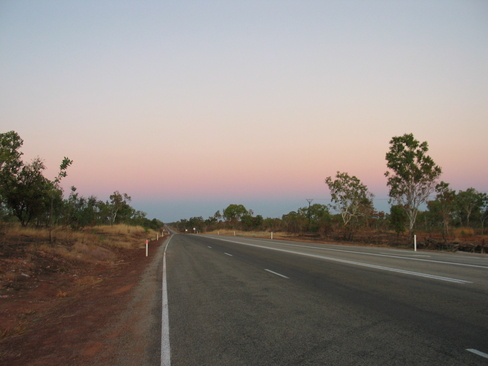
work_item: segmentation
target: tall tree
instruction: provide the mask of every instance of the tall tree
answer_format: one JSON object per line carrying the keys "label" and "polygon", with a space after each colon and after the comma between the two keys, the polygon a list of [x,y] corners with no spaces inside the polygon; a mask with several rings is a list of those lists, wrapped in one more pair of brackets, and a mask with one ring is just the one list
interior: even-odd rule
{"label": "tall tree", "polygon": [[241,204],[231,204],[226,208],[225,208],[223,212],[223,216],[234,226],[240,219],[242,216],[248,214],[248,210]]}
{"label": "tall tree", "polygon": [[0,134],[0,172],[3,174],[8,174],[17,173],[23,164],[20,158],[22,154],[19,150],[22,145],[23,145],[23,141],[18,134],[14,130],[9,132]]}
{"label": "tall tree", "polygon": [[19,173],[23,165],[21,158],[22,154],[19,150],[23,144],[23,141],[15,131],[11,131],[9,132],[0,134],[0,200],[6,205],[8,209],[10,208],[7,202],[8,196],[11,194]]}
{"label": "tall tree", "polygon": [[360,181],[356,176],[349,176],[347,172],[342,173],[338,171],[334,180],[330,176],[325,179],[325,181],[331,193],[332,208],[339,212],[341,216],[347,234],[347,228],[352,218],[357,218],[370,209],[373,205],[372,200],[374,196],[373,194],[369,192],[367,186]]}
{"label": "tall tree", "polygon": [[393,137],[390,141],[390,148],[386,155],[387,165],[390,171],[385,172],[389,189],[390,203],[394,202],[405,210],[409,220],[409,235],[411,240],[413,236],[413,231],[418,212],[419,206],[424,203],[433,192],[436,186],[438,179],[442,172],[441,168],[435,164],[432,158],[426,154],[428,150],[428,145],[426,141],[421,143],[414,138],[413,134],[404,134],[403,136]]}

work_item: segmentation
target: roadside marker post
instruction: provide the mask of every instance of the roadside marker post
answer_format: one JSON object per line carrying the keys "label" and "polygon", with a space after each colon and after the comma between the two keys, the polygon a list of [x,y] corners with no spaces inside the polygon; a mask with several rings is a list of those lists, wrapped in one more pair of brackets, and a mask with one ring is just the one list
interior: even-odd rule
{"label": "roadside marker post", "polygon": [[414,235],[414,250],[416,253],[417,249],[416,235]]}
{"label": "roadside marker post", "polygon": [[148,240],[146,240],[146,258],[148,255]]}

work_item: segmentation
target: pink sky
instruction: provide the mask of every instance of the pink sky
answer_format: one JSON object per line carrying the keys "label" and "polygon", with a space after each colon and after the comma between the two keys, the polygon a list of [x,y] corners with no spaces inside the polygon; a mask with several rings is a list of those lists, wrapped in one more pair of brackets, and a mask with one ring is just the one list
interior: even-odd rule
{"label": "pink sky", "polygon": [[197,215],[207,217],[231,203],[242,203],[263,216],[278,216],[307,205],[305,198],[330,198],[324,179],[342,170],[363,180],[383,207],[387,197],[385,156],[390,138],[407,133],[429,143],[431,156],[444,170],[443,178],[456,190],[472,187],[488,193],[487,159],[488,113],[488,6],[485,2],[465,1],[382,2],[343,1],[210,3],[89,1],[79,3],[23,1],[0,4],[0,123],[3,133],[15,129],[25,141],[23,150],[27,160],[41,155],[49,168],[47,176],[53,176],[64,155],[74,160],[63,186],[75,185],[83,196],[93,194],[104,200],[115,190],[131,195],[135,207],[167,222]]}

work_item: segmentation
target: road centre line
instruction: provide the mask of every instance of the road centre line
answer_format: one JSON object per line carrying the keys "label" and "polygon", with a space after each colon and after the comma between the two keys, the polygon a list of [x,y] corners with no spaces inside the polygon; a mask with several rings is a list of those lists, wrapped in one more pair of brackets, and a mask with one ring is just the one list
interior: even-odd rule
{"label": "road centre line", "polygon": [[[406,257],[397,255],[393,255],[374,253],[363,252],[350,250],[338,249],[319,247],[300,245],[285,243],[280,243],[280,245],[289,246],[299,248],[305,248],[321,250],[330,251],[358,254],[372,256],[386,257],[416,261],[436,263],[443,264],[461,266],[488,269],[488,266],[477,265],[461,263],[441,261],[429,259]],[[246,244],[247,243],[237,242],[236,243]],[[227,239],[222,239],[218,238],[221,240],[225,240]],[[252,245],[251,243],[247,245]]]}
{"label": "road centre line", "polygon": [[174,237],[171,235],[165,247],[163,254],[162,286],[162,318],[161,341],[161,366],[171,366],[170,349],[169,326],[168,296],[167,291],[166,261],[166,252],[171,240]]}
{"label": "road centre line", "polygon": [[226,252],[224,252],[224,254],[232,257],[233,255]]}
{"label": "road centre line", "polygon": [[282,277],[286,279],[288,279],[290,278],[286,276],[281,274],[268,269],[265,269],[265,271],[269,272],[275,275]]}
{"label": "road centre line", "polygon": [[472,353],[476,354],[487,359],[488,359],[488,354],[485,353],[477,350],[475,349],[466,349],[466,351],[468,351]]}
{"label": "road centre line", "polygon": [[207,247],[211,249],[213,247],[209,246]]}
{"label": "road centre line", "polygon": [[444,281],[456,283],[460,284],[464,284],[473,283],[470,281],[440,276],[417,272],[382,266],[365,263],[330,257],[319,255],[297,252],[289,250],[258,245],[225,239],[219,239],[219,240],[250,246],[283,252],[297,255],[328,260],[343,263],[386,271],[399,273],[421,277]]}

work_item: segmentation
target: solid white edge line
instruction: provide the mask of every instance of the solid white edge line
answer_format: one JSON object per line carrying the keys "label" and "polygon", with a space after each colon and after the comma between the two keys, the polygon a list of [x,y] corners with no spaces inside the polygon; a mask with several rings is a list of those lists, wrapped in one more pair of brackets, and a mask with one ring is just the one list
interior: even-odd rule
{"label": "solid white edge line", "polygon": [[472,353],[476,354],[487,359],[488,359],[488,354],[485,353],[477,350],[475,349],[466,349],[466,351],[468,351]]}
{"label": "solid white edge line", "polygon": [[161,341],[161,366],[171,366],[170,348],[169,327],[169,317],[168,304],[167,287],[166,264],[166,251],[173,236],[172,234],[168,241],[164,250],[163,259],[162,284],[162,318]]}
{"label": "solid white edge line", "polygon": [[265,271],[269,272],[275,275],[282,277],[286,279],[288,279],[290,278],[286,276],[281,274],[268,269],[265,269]]}
{"label": "solid white edge line", "polygon": [[[280,243],[281,245],[302,248],[318,249],[319,250],[340,252],[349,253],[359,254],[363,255],[384,257],[395,258],[416,261],[436,263],[440,264],[453,265],[467,267],[477,268],[488,269],[488,266],[470,264],[454,262],[449,262],[430,259],[414,258],[406,256],[385,254],[386,253],[371,253],[358,251],[329,248],[311,246],[291,244],[289,243]],[[217,238],[213,236],[215,239],[219,239],[225,241],[225,239]],[[253,237],[248,239],[254,239]],[[404,254],[407,255],[412,255],[410,254]],[[251,243],[247,245],[252,245]]]}
{"label": "solid white edge line", "polygon": [[450,282],[461,284],[466,284],[473,283],[470,281],[434,275],[418,272],[414,272],[395,268],[376,265],[360,262],[353,261],[330,257],[319,255],[304,253],[297,252],[289,250],[270,247],[258,245],[242,242],[224,239],[219,239],[219,240],[236,243],[238,244],[256,247],[264,249],[272,250],[315,258],[327,260],[354,265],[365,267],[373,268],[381,270],[400,273],[421,277]]}

